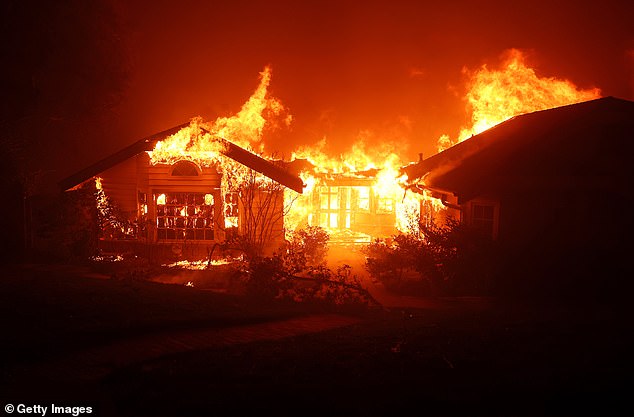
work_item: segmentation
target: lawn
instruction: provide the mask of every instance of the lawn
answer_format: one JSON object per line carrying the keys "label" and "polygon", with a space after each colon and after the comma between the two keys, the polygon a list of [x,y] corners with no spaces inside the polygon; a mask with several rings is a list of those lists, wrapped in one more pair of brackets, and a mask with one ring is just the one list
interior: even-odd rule
{"label": "lawn", "polygon": [[3,354],[0,360],[3,365],[14,362],[39,360],[75,349],[81,349],[112,340],[141,334],[174,329],[221,327],[258,322],[311,313],[316,307],[309,308],[291,303],[262,303],[243,297],[188,287],[182,284],[167,284],[126,277],[120,278],[120,274],[105,274],[102,267],[97,275],[90,268],[53,265],[29,265],[7,267],[0,282],[0,321],[3,331],[0,338]]}
{"label": "lawn", "polygon": [[64,381],[56,375],[17,386],[14,379],[23,367],[107,343],[146,334],[263,322],[325,311],[320,307],[285,303],[255,304],[250,299],[172,284],[88,277],[85,270],[46,267],[32,268],[10,268],[0,282],[0,307],[2,311],[2,401],[51,401],[94,404],[99,415],[338,415],[392,416],[397,415],[632,415],[629,392],[633,385],[632,336],[629,309],[605,305],[502,302],[476,302],[472,299],[437,300],[432,309],[353,312],[361,319],[357,324],[319,333],[204,349],[156,358],[126,366],[97,381]]}

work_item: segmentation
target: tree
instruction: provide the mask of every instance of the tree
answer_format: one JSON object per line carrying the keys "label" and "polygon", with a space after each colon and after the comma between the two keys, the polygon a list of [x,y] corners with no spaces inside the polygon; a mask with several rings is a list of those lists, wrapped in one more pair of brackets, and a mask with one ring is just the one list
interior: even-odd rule
{"label": "tree", "polygon": [[112,2],[105,0],[90,1],[70,0],[47,2],[28,0],[11,0],[3,2],[0,53],[3,63],[0,67],[0,82],[3,98],[0,104],[0,151],[5,158],[0,174],[0,193],[6,198],[4,207],[9,213],[2,216],[1,230],[10,232],[8,238],[28,246],[30,233],[31,197],[53,186],[55,178],[52,172],[65,157],[63,153],[78,149],[83,141],[105,123],[109,110],[118,104],[127,86],[128,70],[121,19]]}
{"label": "tree", "polygon": [[91,1],[71,0],[48,2],[21,0],[10,0],[3,5],[2,46],[3,65],[1,69],[4,100],[1,109],[2,124],[16,123],[35,118],[44,123],[78,118],[111,108],[119,102],[127,86],[128,72],[123,42],[121,17],[111,1],[103,0]]}
{"label": "tree", "polygon": [[[286,201],[284,194],[285,187],[260,173],[228,158],[223,164],[224,172],[222,179],[223,183],[222,188],[227,195],[236,197],[238,201],[238,210],[237,217],[239,217],[237,235],[232,239],[250,260],[260,257],[269,249],[276,249],[284,244],[284,217],[289,211],[294,200]],[[225,216],[236,213],[228,213],[229,208],[225,199]]]}

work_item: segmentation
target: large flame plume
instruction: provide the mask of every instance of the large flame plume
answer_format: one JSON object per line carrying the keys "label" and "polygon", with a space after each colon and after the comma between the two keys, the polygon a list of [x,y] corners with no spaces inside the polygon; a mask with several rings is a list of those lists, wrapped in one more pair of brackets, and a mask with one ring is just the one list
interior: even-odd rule
{"label": "large flame plume", "polygon": [[149,152],[152,163],[172,163],[180,159],[187,159],[192,160],[205,167],[218,162],[223,145],[218,139],[226,139],[237,145],[260,154],[265,149],[262,139],[265,128],[272,125],[279,117],[284,116],[282,122],[289,125],[293,117],[286,113],[285,109],[280,100],[270,95],[268,89],[271,78],[271,68],[267,67],[260,74],[260,81],[258,86],[236,115],[229,117],[221,117],[211,122],[205,122],[199,117],[192,120],[189,126],[185,127],[175,134],[157,143],[153,151]]}
{"label": "large flame plume", "polygon": [[451,146],[515,116],[526,113],[537,111],[599,98],[601,93],[598,88],[580,89],[568,80],[551,77],[539,77],[533,68],[528,66],[525,54],[521,50],[511,49],[506,52],[506,56],[500,70],[493,70],[484,65],[475,71],[466,70],[462,71],[468,76],[466,100],[468,109],[471,113],[471,126],[462,128],[457,139],[453,140],[447,135],[441,136],[438,141],[438,148],[439,152]]}
{"label": "large flame plume", "polygon": [[[308,161],[300,175],[305,185],[303,196],[286,189],[284,225],[288,232],[321,222],[312,218],[315,201],[311,193],[339,179],[371,180],[370,192],[375,196],[391,200],[391,209],[394,214],[394,229],[404,232],[416,231],[420,221],[424,221],[421,211],[437,213],[445,209],[442,202],[423,191],[419,193],[407,191],[407,179],[400,170],[408,161],[401,160],[402,145],[384,142],[378,145],[362,139],[353,144],[349,151],[337,156],[326,153],[326,137],[312,146],[298,147],[292,154],[292,159]],[[496,70],[483,66],[474,71],[464,70],[468,78],[465,100],[471,115],[471,126],[463,128],[454,141],[444,134],[438,141],[439,151],[481,132],[516,115],[597,98],[601,94],[598,89],[579,90],[571,81],[554,78],[540,77],[527,65],[525,55],[520,50],[510,50],[500,69]],[[172,164],[181,159],[191,160],[202,166],[217,165],[223,173],[223,189],[232,190],[231,177],[249,175],[241,165],[222,156],[226,143],[223,139],[261,155],[264,151],[263,137],[266,128],[290,123],[292,119],[281,102],[269,94],[268,89],[271,79],[271,69],[267,66],[261,74],[258,87],[234,116],[218,118],[210,123],[195,117],[188,126],[157,144],[149,154],[152,164]],[[347,226],[339,221],[324,225],[333,234]],[[227,218],[227,226],[236,226],[237,218]]]}

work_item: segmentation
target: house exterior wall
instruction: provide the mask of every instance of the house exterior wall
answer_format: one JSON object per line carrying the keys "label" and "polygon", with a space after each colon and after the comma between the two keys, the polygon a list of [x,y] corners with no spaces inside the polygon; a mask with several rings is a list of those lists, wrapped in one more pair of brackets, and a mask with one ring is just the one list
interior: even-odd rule
{"label": "house exterior wall", "polygon": [[283,245],[285,240],[284,217],[284,192],[280,189],[272,191],[255,191],[249,207],[244,207],[244,201],[240,201],[239,212],[239,219],[238,233],[243,236],[249,236],[250,241],[260,248],[263,255],[269,256],[276,252]]}
{"label": "house exterior wall", "polygon": [[[221,189],[222,175],[213,167],[196,167],[196,175],[173,175],[175,165],[161,164],[151,165],[147,153],[142,153],[114,166],[101,174],[104,191],[113,205],[123,209],[127,219],[138,224],[138,230],[135,240],[137,244],[127,241],[126,245],[138,249],[138,243],[143,244],[165,246],[167,253],[178,257],[185,256],[205,256],[214,244],[223,242],[227,239],[225,220],[226,196]],[[283,192],[279,191],[279,197],[272,199],[272,204],[266,204],[267,198],[257,192],[249,210],[237,204],[239,219],[237,233],[246,233],[246,213],[251,213],[252,221],[258,222],[251,232],[264,236],[264,247],[272,254],[272,248],[278,248],[284,241]],[[208,220],[199,210],[213,211],[213,233],[198,229],[196,221]],[[190,199],[187,204],[173,203],[164,200],[169,197]],[[113,242],[101,244],[112,248]],[[171,232],[171,228],[177,230],[180,234]],[[190,228],[189,221],[195,221]]]}
{"label": "house exterior wall", "polygon": [[462,220],[465,224],[478,229],[494,240],[497,240],[499,236],[500,210],[500,202],[498,198],[491,196],[486,196],[473,199],[463,204],[462,215]]}
{"label": "house exterior wall", "polygon": [[[553,293],[570,294],[603,289],[621,285],[630,278],[629,251],[624,243],[631,239],[632,218],[624,214],[622,206],[615,204],[623,194],[609,184],[596,186],[579,187],[583,182],[572,185],[555,181],[555,185],[543,184],[539,187],[509,189],[499,190],[494,198],[489,194],[487,201],[499,202],[498,232],[496,246],[498,251],[497,266],[500,273],[499,280],[501,287],[511,292],[547,291]],[[463,204],[465,214],[469,213],[469,207],[482,198],[476,198]]]}
{"label": "house exterior wall", "polygon": [[187,237],[179,238],[159,233],[159,229],[166,226],[158,223],[157,219],[166,213],[159,213],[159,199],[161,195],[171,195],[178,193],[212,194],[214,202],[214,239],[202,239],[198,238],[194,240],[209,240],[220,241],[224,240],[223,225],[222,195],[220,189],[221,177],[214,167],[203,167],[197,176],[172,176],[173,165],[157,164],[149,166],[141,171],[147,175],[147,186],[138,189],[139,199],[145,201],[139,201],[139,210],[143,212],[143,204],[147,206],[145,238],[150,242],[187,240]]}
{"label": "house exterior wall", "polygon": [[102,184],[104,192],[115,203],[117,207],[127,220],[134,220],[137,216],[137,197],[136,193],[137,183],[137,165],[135,159],[129,159],[103,172],[100,176],[103,180]]}

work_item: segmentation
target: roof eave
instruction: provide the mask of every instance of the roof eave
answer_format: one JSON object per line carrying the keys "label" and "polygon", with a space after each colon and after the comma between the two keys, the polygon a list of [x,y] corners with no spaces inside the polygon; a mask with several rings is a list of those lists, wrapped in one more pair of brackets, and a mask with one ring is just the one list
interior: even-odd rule
{"label": "roof eave", "polygon": [[265,159],[238,146],[224,139],[220,139],[224,145],[223,155],[230,158],[243,165],[266,176],[282,185],[299,193],[303,193],[304,184],[300,177],[294,175],[282,168]]}
{"label": "roof eave", "polygon": [[177,132],[190,124],[188,122],[144,138],[123,149],[68,177],[57,183],[62,191],[67,191],[75,188],[108,169],[142,152],[152,150],[158,140],[169,136]]}
{"label": "roof eave", "polygon": [[[63,192],[74,189],[89,180],[110,168],[142,152],[151,151],[158,141],[174,134],[191,123],[187,122],[144,138],[121,150],[74,174],[62,180],[58,184]],[[218,139],[225,145],[222,154],[264,175],[286,187],[299,193],[303,192],[304,184],[301,178],[270,162],[224,139]]]}

